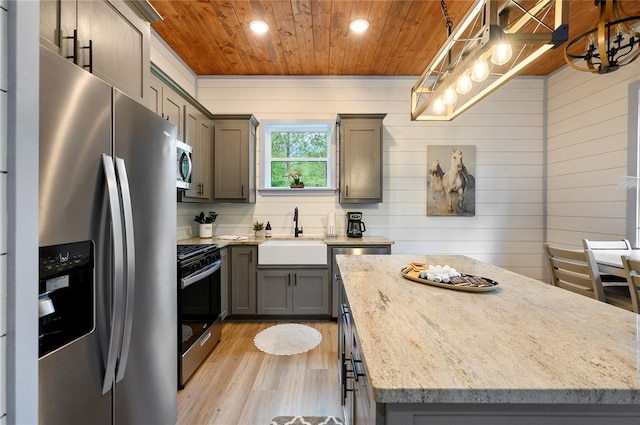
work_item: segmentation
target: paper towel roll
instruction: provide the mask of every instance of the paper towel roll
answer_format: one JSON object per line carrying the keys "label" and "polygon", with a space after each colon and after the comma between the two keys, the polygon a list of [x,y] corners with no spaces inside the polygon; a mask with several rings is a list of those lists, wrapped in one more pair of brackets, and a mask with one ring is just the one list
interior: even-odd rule
{"label": "paper towel roll", "polygon": [[335,212],[336,211],[330,211],[327,216],[327,236],[336,236]]}

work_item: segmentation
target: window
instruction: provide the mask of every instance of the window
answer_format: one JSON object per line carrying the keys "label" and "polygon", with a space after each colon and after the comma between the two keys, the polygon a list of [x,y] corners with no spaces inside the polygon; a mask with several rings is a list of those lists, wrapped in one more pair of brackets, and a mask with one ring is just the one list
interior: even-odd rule
{"label": "window", "polygon": [[316,124],[264,124],[265,165],[264,170],[264,188],[290,188],[292,183],[299,181],[303,183],[304,188],[312,188],[327,189],[332,187],[333,179],[333,172],[332,159],[333,155],[332,140],[333,125],[328,123]]}

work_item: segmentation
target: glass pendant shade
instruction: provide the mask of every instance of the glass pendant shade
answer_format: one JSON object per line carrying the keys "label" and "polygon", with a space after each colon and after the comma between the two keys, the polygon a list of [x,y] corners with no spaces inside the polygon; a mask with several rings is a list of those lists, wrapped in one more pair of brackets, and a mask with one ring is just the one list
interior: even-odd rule
{"label": "glass pendant shade", "polygon": [[434,114],[439,115],[443,115],[445,111],[446,107],[444,101],[440,98],[439,98],[434,101],[433,106],[433,110]]}
{"label": "glass pendant shade", "polygon": [[473,64],[471,75],[471,79],[476,82],[482,82],[487,79],[489,74],[489,70],[487,62],[485,58],[480,58]]}
{"label": "glass pendant shade", "polygon": [[470,77],[468,73],[465,73],[459,77],[457,81],[456,87],[456,91],[460,94],[466,94],[470,92],[472,88],[472,82]]}
{"label": "glass pendant shade", "polygon": [[457,100],[457,96],[456,91],[453,87],[449,87],[445,92],[443,97],[445,98],[443,100],[446,105],[450,105],[454,104]]}
{"label": "glass pendant shade", "polygon": [[512,54],[512,50],[511,45],[505,43],[501,43],[494,46],[491,58],[492,63],[496,65],[503,65],[507,63],[511,60]]}

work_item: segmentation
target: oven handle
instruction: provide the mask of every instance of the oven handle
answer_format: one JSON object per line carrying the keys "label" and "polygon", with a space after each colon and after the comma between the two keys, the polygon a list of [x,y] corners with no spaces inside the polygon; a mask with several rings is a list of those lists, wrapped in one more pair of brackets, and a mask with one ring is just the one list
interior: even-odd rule
{"label": "oven handle", "polygon": [[219,270],[221,267],[222,260],[219,260],[202,269],[196,273],[189,276],[181,279],[181,288],[183,289],[200,280],[209,276]]}

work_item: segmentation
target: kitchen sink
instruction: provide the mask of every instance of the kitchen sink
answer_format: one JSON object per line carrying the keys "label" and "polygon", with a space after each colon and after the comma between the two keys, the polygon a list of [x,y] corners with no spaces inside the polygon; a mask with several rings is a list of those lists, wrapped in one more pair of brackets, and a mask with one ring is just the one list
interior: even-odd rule
{"label": "kitchen sink", "polygon": [[327,265],[327,246],[322,240],[271,240],[261,243],[258,247],[258,264],[263,265]]}

